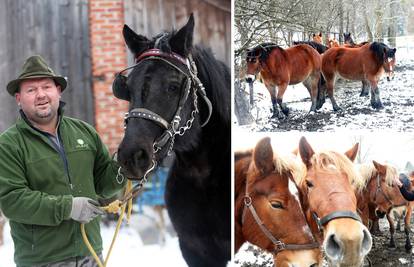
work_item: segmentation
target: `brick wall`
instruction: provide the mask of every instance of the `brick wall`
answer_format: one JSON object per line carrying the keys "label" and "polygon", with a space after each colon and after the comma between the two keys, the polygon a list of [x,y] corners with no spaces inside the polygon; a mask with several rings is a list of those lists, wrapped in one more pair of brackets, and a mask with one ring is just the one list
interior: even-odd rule
{"label": "brick wall", "polygon": [[91,46],[92,75],[93,79],[92,84],[95,108],[94,112],[95,116],[95,126],[103,141],[108,147],[111,153],[115,152],[123,136],[123,116],[127,109],[127,102],[115,98],[112,93],[112,84],[115,73],[126,67],[127,57],[127,53],[122,34],[122,28],[124,24],[123,0],[89,0],[89,23]]}

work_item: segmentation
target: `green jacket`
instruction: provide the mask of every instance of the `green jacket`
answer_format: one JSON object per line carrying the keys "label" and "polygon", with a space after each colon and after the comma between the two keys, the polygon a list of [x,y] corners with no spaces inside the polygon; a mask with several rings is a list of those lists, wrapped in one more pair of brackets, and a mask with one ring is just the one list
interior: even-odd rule
{"label": "green jacket", "polygon": [[[31,127],[22,117],[10,128],[0,135],[0,208],[10,220],[11,232],[15,247],[15,264],[22,266],[54,262],[77,256],[90,255],[82,239],[80,231],[80,224],[69,218],[72,204],[72,197],[81,196],[95,199],[99,197],[108,198],[116,194],[123,186],[125,182],[119,184],[116,179],[118,165],[111,158],[107,150],[93,127],[79,120],[61,116],[58,129],[58,133],[63,143],[67,162],[66,166],[64,158],[60,155],[46,136]],[[99,217],[85,226],[90,241],[97,252],[102,252],[102,242],[100,234]]]}

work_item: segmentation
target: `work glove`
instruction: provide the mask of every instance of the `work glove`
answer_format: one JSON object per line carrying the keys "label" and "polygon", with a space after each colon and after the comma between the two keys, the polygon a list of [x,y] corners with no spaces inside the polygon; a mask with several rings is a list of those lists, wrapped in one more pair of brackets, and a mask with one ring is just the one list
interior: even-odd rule
{"label": "work glove", "polygon": [[402,173],[399,175],[399,179],[403,185],[403,187],[407,189],[408,190],[410,188],[411,182],[407,175],[406,175]]}
{"label": "work glove", "polygon": [[103,210],[99,208],[99,203],[95,201],[92,199],[85,197],[74,197],[72,201],[72,206],[70,216],[72,219],[81,223],[88,223],[92,220],[99,215],[103,215],[104,211]]}

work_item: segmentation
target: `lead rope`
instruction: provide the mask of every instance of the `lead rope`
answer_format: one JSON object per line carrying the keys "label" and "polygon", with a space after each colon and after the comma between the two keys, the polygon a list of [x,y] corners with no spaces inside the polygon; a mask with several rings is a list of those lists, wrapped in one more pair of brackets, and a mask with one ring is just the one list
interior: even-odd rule
{"label": "lead rope", "polygon": [[[106,267],[110,257],[113,248],[120,229],[125,212],[127,206],[128,206],[127,217],[127,222],[129,225],[129,222],[132,210],[132,197],[131,193],[132,191],[132,181],[128,179],[127,186],[125,192],[124,197],[124,201],[116,200],[101,209],[109,213],[118,213],[119,209],[121,209],[120,215],[117,224],[115,232],[111,242],[110,248],[109,249],[105,260],[103,263],[99,257],[90,243],[85,230],[85,224],[80,225],[83,240],[88,249],[95,260],[99,267]],[[130,199],[125,199],[128,195],[131,195]]]}

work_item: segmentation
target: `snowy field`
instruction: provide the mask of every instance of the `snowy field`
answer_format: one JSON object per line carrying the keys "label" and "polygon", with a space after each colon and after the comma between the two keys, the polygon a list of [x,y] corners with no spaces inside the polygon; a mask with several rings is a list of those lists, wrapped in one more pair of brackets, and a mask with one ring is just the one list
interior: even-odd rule
{"label": "snowy field", "polygon": [[[316,113],[308,114],[311,104],[309,93],[302,84],[289,86],[283,99],[291,111],[287,119],[281,121],[271,117],[271,102],[269,93],[262,83],[255,81],[254,86],[254,105],[250,112],[255,120],[252,124],[240,126],[248,131],[288,131],[292,130],[305,131],[335,131],[344,129],[351,130],[363,129],[374,130],[385,130],[408,131],[414,131],[414,58],[399,55],[397,50],[397,61],[394,79],[388,82],[384,76],[380,81],[379,86],[381,100],[385,109],[377,110],[370,107],[370,97],[359,97],[362,83],[358,81],[348,81],[340,80],[336,83],[334,94],[338,104],[344,111],[334,112],[328,97],[322,108]],[[247,100],[249,91],[248,84],[243,83]]]}
{"label": "snowy field", "polygon": [[[146,216],[135,214],[131,219],[130,225],[123,225],[120,231],[107,266],[108,267],[131,266],[166,266],[183,267],[187,266],[182,256],[180,251],[177,237],[168,233],[166,235],[165,243],[159,245],[158,243],[145,245],[141,235],[139,234],[147,229],[153,228],[154,220]],[[15,267],[13,259],[14,249],[12,240],[10,234],[9,224],[7,223],[4,230],[5,240],[5,244],[0,247],[0,267]],[[105,257],[115,230],[115,222],[112,222],[109,227],[102,224],[101,229],[104,245],[104,257]],[[157,231],[152,229],[151,232]]]}

